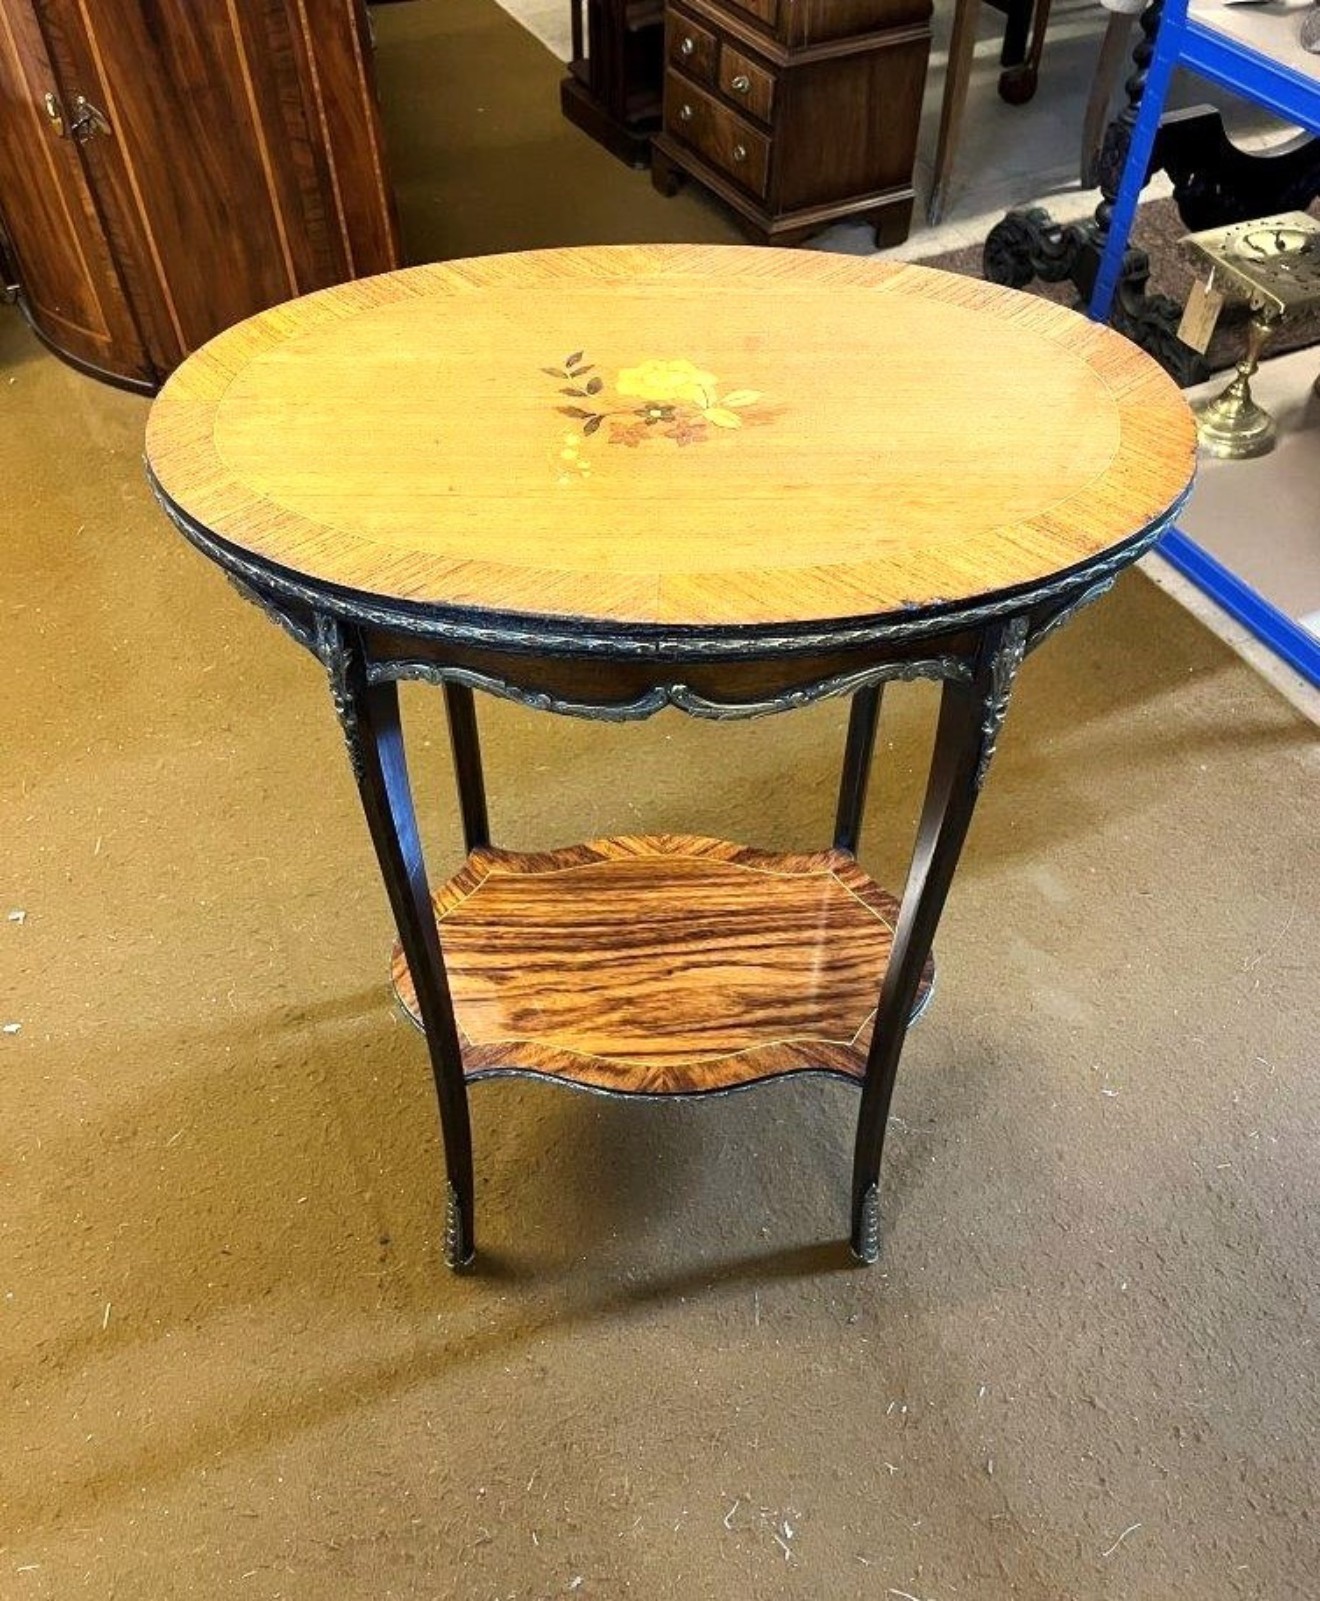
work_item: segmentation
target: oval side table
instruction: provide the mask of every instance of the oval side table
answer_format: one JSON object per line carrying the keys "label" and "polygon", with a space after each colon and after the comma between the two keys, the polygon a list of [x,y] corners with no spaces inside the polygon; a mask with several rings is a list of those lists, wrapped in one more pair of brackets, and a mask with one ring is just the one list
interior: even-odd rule
{"label": "oval side table", "polygon": [[[425,266],[321,291],[227,330],[183,364],[154,404],[148,430],[149,475],[164,510],[187,537],[324,665],[398,929],[395,989],[425,1034],[438,1094],[448,1179],[447,1262],[459,1268],[475,1254],[468,1083],[514,1072],[629,1096],[703,1095],[809,1070],[837,1075],[861,1087],[852,1188],[851,1246],[868,1263],[879,1255],[878,1177],[887,1112],[907,1028],[929,992],[932,940],[1023,657],[1159,538],[1189,491],[1196,438],[1182,397],[1154,362],[1114,333],[1045,301],[932,270],[840,256],[743,248],[610,247],[519,254]],[[533,855],[491,846],[473,690],[549,712],[621,722],[671,708],[716,721],[787,711],[834,695],[852,698],[832,848],[799,856],[674,835],[606,839]],[[874,884],[854,860],[884,684],[921,678],[942,685],[931,773],[901,902]],[[433,896],[411,799],[396,686],[407,678],[443,685],[468,859]]]}

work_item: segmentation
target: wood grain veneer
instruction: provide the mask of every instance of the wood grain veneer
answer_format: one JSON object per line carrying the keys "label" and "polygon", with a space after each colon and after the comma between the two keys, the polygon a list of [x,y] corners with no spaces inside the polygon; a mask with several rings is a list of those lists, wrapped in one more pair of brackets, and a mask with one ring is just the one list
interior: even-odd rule
{"label": "wood grain veneer", "polygon": [[[193,348],[254,310],[343,279],[389,269],[401,258],[382,152],[363,0],[218,0],[206,5],[161,5],[142,0],[0,0],[0,195],[27,306],[39,330],[63,355],[127,380],[153,386]],[[104,114],[94,131],[75,136],[72,108],[84,97]],[[64,110],[63,129],[45,112],[45,94]]]}
{"label": "wood grain veneer", "polygon": [[[538,855],[479,849],[434,898],[467,1077],[528,1072],[622,1094],[694,1094],[723,1090],[791,1072],[825,1071],[860,1081],[899,906],[841,850],[802,855],[772,853],[703,838],[667,836],[611,838]],[[392,973],[399,998],[417,1021],[416,1001],[405,959],[396,947]],[[923,1006],[934,974],[928,967],[916,1004]]]}
{"label": "wood grain veneer", "polygon": [[[929,0],[689,0],[667,0],[666,11],[679,52],[670,51],[662,130],[653,143],[653,179],[663,193],[673,193],[683,173],[695,177],[733,206],[746,222],[750,236],[765,243],[798,242],[833,217],[867,215],[886,245],[906,237],[913,197],[912,176],[930,36]],[[721,138],[735,115],[755,118],[766,131],[756,152],[743,129]],[[718,97],[712,102],[699,98],[700,89],[713,83]],[[689,37],[695,47],[685,56],[683,41]]]}
{"label": "wood grain veneer", "polygon": [[767,138],[733,110],[671,70],[665,75],[665,123],[681,121],[686,139],[698,152],[754,195],[764,195],[768,181],[771,146]]}
{"label": "wood grain veneer", "polygon": [[665,15],[667,58],[673,66],[680,67],[696,82],[712,85],[716,80],[719,52],[719,39],[714,33],[698,24],[688,15],[670,10]]}
{"label": "wood grain veneer", "polygon": [[743,107],[745,114],[767,124],[772,120],[776,79],[756,59],[725,44],[720,51],[718,73],[720,91],[731,104]]}
{"label": "wood grain veneer", "polygon": [[569,0],[572,44],[568,75],[561,81],[561,106],[566,117],[630,165],[644,166],[649,159],[649,140],[659,123],[664,42],[663,0]]}
{"label": "wood grain veneer", "polygon": [[52,94],[56,108],[68,112],[36,13],[26,0],[0,0],[0,228],[8,239],[25,310],[40,337],[79,364],[124,382],[146,386],[153,378],[147,352],[106,239],[75,139],[57,136],[44,96]]}
{"label": "wood grain veneer", "polygon": [[[241,549],[326,583],[391,598],[547,618],[738,628],[906,613],[1026,586],[1093,559],[1161,519],[1184,493],[1194,465],[1195,433],[1182,395],[1154,362],[1121,336],[1041,299],[928,269],[832,255],[724,247],[644,246],[547,251],[430,265],[341,286],[265,312],[222,334],[180,367],[152,409],[146,444],[151,466],[166,495],[194,519]],[[671,379],[689,362],[723,417],[649,429],[619,387],[624,373],[652,361]],[[554,377],[582,351],[578,380]]]}
{"label": "wood grain veneer", "polygon": [[78,82],[107,112],[116,135],[86,142],[83,153],[121,257],[139,267],[134,289],[156,365],[164,373],[216,332],[256,310],[347,277],[393,267],[400,260],[380,164],[380,134],[369,63],[361,51],[361,0],[219,0],[205,7],[153,7],[136,0],[39,0],[65,81]]}

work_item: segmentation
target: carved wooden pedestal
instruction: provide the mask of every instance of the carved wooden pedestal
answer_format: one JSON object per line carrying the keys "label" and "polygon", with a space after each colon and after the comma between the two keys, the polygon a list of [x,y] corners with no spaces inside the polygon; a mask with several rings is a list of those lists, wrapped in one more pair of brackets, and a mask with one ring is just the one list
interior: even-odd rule
{"label": "carved wooden pedestal", "polygon": [[572,55],[568,73],[561,83],[561,108],[567,118],[625,162],[640,167],[649,162],[651,137],[660,127],[663,66],[663,0],[572,0]]}

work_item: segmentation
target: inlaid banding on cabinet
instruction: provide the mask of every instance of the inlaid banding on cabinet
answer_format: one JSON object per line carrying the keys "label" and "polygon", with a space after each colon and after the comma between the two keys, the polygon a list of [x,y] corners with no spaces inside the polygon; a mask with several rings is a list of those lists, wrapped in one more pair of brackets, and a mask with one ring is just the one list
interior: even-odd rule
{"label": "inlaid banding on cabinet", "polygon": [[[133,158],[131,142],[120,141],[125,174],[141,220],[144,240],[151,260],[163,304],[181,354],[190,349],[158,244],[152,228],[143,185]],[[108,71],[100,39],[85,0],[78,0],[78,9],[89,49],[92,55],[112,128],[127,125],[114,85],[114,74]]]}
{"label": "inlaid banding on cabinet", "polygon": [[[50,181],[46,191],[56,205],[65,225],[67,241],[81,268],[81,279],[100,318],[98,325],[91,327],[64,311],[43,305],[42,310],[66,326],[103,343],[110,338],[100,286],[83,246],[82,232],[71,213],[65,186],[56,167],[53,141],[43,137],[38,144]],[[53,74],[44,58],[44,43],[34,21],[15,16],[12,20],[6,10],[0,8],[0,40],[5,46],[10,65],[0,64],[0,91],[20,93],[32,100],[33,114],[42,94],[41,69],[34,58],[34,46],[42,51],[42,63],[49,75],[45,81],[53,81]],[[31,35],[25,39],[26,52],[22,49],[14,30],[21,20]]]}
{"label": "inlaid banding on cabinet", "polygon": [[[873,882],[847,852],[774,853],[696,836],[615,837],[542,854],[479,849],[433,897],[468,1079],[522,1072],[622,1094],[689,1095],[725,1090],[793,1072],[815,1071],[861,1080],[898,911],[896,899]],[[415,1022],[420,1020],[407,961],[396,946],[391,970],[396,994]],[[929,961],[913,1009],[923,1009],[934,978]]]}

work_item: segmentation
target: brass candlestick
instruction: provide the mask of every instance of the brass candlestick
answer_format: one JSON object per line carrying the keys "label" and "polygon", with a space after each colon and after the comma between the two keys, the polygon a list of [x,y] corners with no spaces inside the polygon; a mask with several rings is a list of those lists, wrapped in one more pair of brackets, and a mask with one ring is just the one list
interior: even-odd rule
{"label": "brass candlestick", "polygon": [[1261,352],[1272,335],[1279,319],[1254,309],[1248,330],[1247,349],[1230,384],[1217,396],[1193,403],[1192,410],[1196,417],[1199,443],[1209,455],[1231,459],[1246,459],[1266,454],[1274,448],[1277,438],[1277,428],[1273,417],[1255,401],[1250,389],[1250,381],[1258,369]]}
{"label": "brass candlestick", "polygon": [[1194,404],[1200,442],[1207,454],[1238,460],[1262,455],[1273,449],[1277,435],[1275,421],[1252,397],[1250,385],[1264,347],[1287,315],[1320,306],[1320,224],[1305,213],[1295,212],[1188,235],[1182,242],[1192,254],[1209,264],[1214,281],[1227,293],[1246,301],[1252,311],[1246,351],[1229,385],[1219,396]]}

